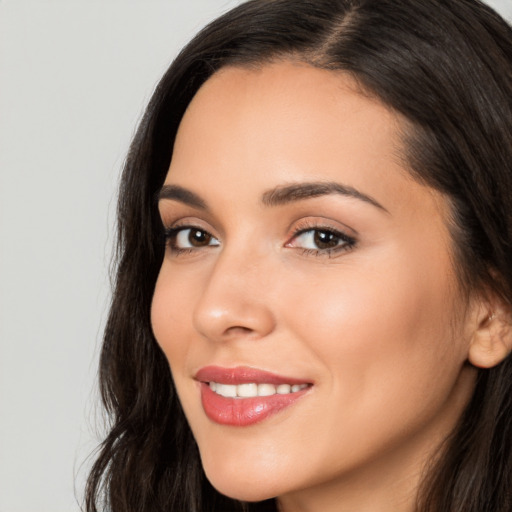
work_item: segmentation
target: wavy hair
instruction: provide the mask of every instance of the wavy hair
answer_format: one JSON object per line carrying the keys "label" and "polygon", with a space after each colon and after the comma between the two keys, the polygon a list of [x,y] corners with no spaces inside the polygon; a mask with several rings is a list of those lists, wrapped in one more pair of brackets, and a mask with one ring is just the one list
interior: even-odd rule
{"label": "wavy hair", "polygon": [[[103,403],[111,420],[108,435],[100,447],[86,487],[86,512],[155,512],[160,511],[211,512],[278,510],[275,500],[257,503],[244,503],[221,496],[205,479],[196,445],[181,408],[167,362],[151,331],[150,305],[164,250],[161,240],[161,225],[154,197],[162,185],[172,157],[173,144],[181,118],[199,87],[224,65],[252,66],[283,58],[295,58],[320,68],[345,71],[353,76],[364,90],[408,119],[406,161],[413,177],[443,193],[453,205],[452,233],[459,279],[467,291],[482,286],[495,292],[510,305],[512,301],[512,31],[509,25],[487,6],[477,0],[253,0],[240,5],[207,26],[179,54],[157,86],[129,150],[119,191],[117,267],[113,297],[100,359],[100,387]],[[475,392],[456,428],[444,444],[442,453],[428,470],[418,495],[417,512],[511,512],[512,458],[512,359],[508,359],[495,368],[479,371]]]}

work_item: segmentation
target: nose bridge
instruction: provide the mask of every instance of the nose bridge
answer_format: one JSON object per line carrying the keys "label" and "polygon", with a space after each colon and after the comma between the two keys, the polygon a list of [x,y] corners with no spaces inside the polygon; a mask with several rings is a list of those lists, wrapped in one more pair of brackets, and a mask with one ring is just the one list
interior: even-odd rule
{"label": "nose bridge", "polygon": [[274,328],[275,320],[269,300],[269,277],[268,259],[259,251],[249,245],[237,244],[222,249],[213,265],[202,293],[196,305],[194,313],[194,323],[197,330],[209,339],[214,340],[221,340],[242,335],[258,338],[269,334]]}

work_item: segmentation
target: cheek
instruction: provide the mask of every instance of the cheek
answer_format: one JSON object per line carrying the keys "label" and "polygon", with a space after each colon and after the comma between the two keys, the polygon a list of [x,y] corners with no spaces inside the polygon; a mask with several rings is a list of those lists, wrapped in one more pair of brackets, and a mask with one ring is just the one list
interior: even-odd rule
{"label": "cheek", "polygon": [[172,368],[178,361],[182,361],[186,355],[188,345],[185,341],[188,337],[184,318],[191,316],[188,312],[192,306],[190,294],[191,286],[186,286],[186,282],[182,279],[177,279],[169,270],[164,262],[156,284],[151,307],[151,322],[155,338],[165,354]]}
{"label": "cheek", "polygon": [[[394,257],[382,259],[380,267],[364,266],[364,270],[348,267],[340,268],[336,279],[327,274],[320,280],[317,275],[314,282],[303,281],[310,291],[306,294],[289,294],[293,299],[287,306],[289,324],[294,326],[296,336],[302,339],[316,358],[320,360],[329,373],[329,378],[337,392],[342,394],[345,401],[354,401],[354,407],[364,404],[366,399],[388,401],[390,392],[405,397],[414,395],[413,390],[423,396],[434,380],[441,386],[449,386],[449,381],[455,377],[465,359],[464,344],[454,342],[453,311],[454,298],[449,283],[451,279],[449,261],[428,263],[422,268],[421,261]],[[443,367],[448,370],[439,376]]]}
{"label": "cheek", "polygon": [[[459,376],[465,359],[464,343],[455,341],[453,329],[454,299],[451,287],[447,285],[451,266],[442,266],[437,282],[432,279],[433,265],[423,273],[403,260],[393,259],[377,269],[368,266],[362,271],[347,267],[339,270],[338,279],[326,274],[321,280],[318,275],[309,281],[305,276],[302,282],[309,293],[283,293],[282,310],[287,316],[284,324],[293,327],[293,334],[308,351],[307,358],[320,368],[317,393],[324,398],[310,415],[308,426],[313,431],[322,430],[314,442],[322,447],[310,457],[312,465],[337,468],[365,458],[401,442],[409,435],[436,421],[451,421],[458,411],[446,412],[444,408]],[[319,417],[323,418],[322,425],[317,424]]]}
{"label": "cheek", "polygon": [[195,303],[194,290],[202,288],[193,285],[193,277],[176,269],[171,269],[164,260],[155,288],[151,309],[151,321],[153,333],[169,364],[173,380],[184,411],[189,421],[201,415],[195,395],[195,386],[190,386],[191,369],[188,363],[195,348],[194,342],[197,338],[192,330],[191,314]]}

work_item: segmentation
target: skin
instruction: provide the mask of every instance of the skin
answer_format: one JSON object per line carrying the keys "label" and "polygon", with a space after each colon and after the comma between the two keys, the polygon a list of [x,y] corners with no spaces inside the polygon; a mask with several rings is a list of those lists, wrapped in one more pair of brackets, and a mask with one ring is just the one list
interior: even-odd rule
{"label": "skin", "polygon": [[[213,485],[227,496],[253,501],[278,496],[282,511],[411,512],[423,467],[453,427],[472,394],[476,370],[467,363],[469,349],[487,313],[479,300],[462,300],[456,282],[448,222],[448,204],[440,194],[414,181],[405,169],[400,136],[406,124],[380,102],[360,93],[350,76],[283,60],[257,69],[225,68],[208,80],[193,99],[180,125],[165,185],[178,185],[196,193],[208,206],[207,210],[173,199],[162,199],[159,206],[165,228],[192,225],[213,236],[208,243],[179,253],[170,246],[187,249],[188,231],[173,239],[163,261],[152,304],[152,323],[155,337],[167,356],[182,405],[198,444],[205,472]],[[253,367],[314,383],[308,393],[292,406],[256,425],[246,427],[220,426],[207,418],[202,408],[198,384],[193,377],[205,365]],[[269,206],[262,203],[262,195],[273,188],[308,182],[334,182],[357,189],[381,205],[335,193]],[[354,246],[331,253],[315,248],[311,233],[296,236],[295,231],[314,228],[341,232],[356,240]]]}

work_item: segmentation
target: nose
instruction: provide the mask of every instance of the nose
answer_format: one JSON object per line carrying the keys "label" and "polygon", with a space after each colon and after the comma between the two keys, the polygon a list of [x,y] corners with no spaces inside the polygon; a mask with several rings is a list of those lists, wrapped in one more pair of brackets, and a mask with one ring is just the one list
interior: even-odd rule
{"label": "nose", "polygon": [[235,254],[224,251],[218,257],[209,274],[203,292],[196,305],[193,315],[194,328],[205,337],[212,341],[227,341],[231,339],[260,339],[270,334],[275,328],[276,323],[269,297],[269,271],[264,267],[263,258],[250,258],[241,254]]}

